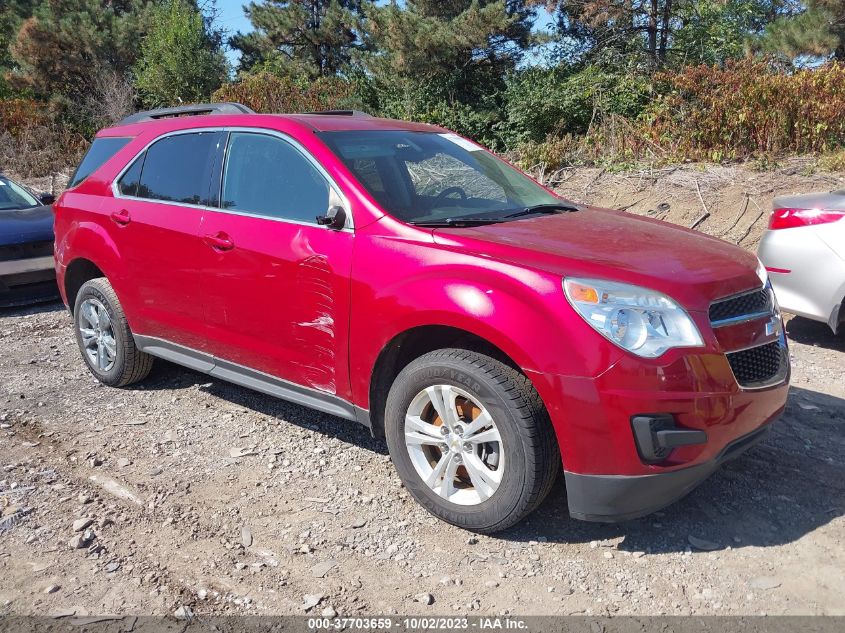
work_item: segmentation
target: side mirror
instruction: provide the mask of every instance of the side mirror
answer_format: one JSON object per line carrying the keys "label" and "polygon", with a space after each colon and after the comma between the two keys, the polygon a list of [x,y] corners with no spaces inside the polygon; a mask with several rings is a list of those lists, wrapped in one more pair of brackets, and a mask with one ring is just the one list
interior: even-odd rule
{"label": "side mirror", "polygon": [[327,226],[332,229],[339,230],[344,228],[346,223],[346,211],[342,206],[336,205],[332,205],[324,216],[317,216],[316,220],[318,225],[323,226]]}
{"label": "side mirror", "polygon": [[39,198],[40,202],[45,205],[50,205],[54,203],[56,199],[53,194],[46,193],[40,195]]}

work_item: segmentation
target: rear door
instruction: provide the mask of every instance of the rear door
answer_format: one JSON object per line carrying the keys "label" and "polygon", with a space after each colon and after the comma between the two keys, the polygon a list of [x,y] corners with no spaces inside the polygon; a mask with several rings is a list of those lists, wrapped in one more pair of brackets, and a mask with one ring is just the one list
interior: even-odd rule
{"label": "rear door", "polygon": [[107,201],[106,215],[111,219],[110,226],[124,262],[125,280],[123,286],[132,296],[126,307],[134,333],[201,350],[206,345],[202,261],[208,252],[198,236],[204,208],[210,204],[211,176],[224,134],[218,131],[190,131],[167,135],[155,141],[131,163],[115,183],[115,197]]}
{"label": "rear door", "polygon": [[347,348],[350,272],[353,237],[350,215],[347,228],[337,230],[318,225],[315,217],[325,215],[330,206],[339,204],[349,209],[321,167],[297,143],[283,135],[266,132],[231,131],[228,142],[222,173],[220,209],[204,213],[201,234],[206,243],[203,261],[206,316],[209,334],[208,348],[215,357],[329,394],[345,394],[348,389]]}

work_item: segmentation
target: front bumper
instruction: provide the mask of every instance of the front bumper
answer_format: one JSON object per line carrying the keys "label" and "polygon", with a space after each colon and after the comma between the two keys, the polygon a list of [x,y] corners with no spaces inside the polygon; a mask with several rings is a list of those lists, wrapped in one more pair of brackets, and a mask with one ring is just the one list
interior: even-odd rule
{"label": "front bumper", "polygon": [[641,517],[661,509],[684,497],[706,479],[724,463],[738,456],[764,438],[770,429],[770,424],[766,425],[738,439],[726,446],[715,459],[689,467],[663,473],[635,476],[599,475],[587,475],[564,471],[570,516],[577,519],[596,522],[621,522]]}
{"label": "front bumper", "polygon": [[51,300],[58,297],[58,288],[56,282],[55,264],[52,256],[43,256],[14,260],[0,261],[0,307],[9,307]]}
{"label": "front bumper", "polygon": [[[674,350],[649,363],[628,354],[595,378],[528,373],[544,400],[554,426],[564,468],[570,512],[576,518],[597,521],[620,521],[648,514],[686,495],[726,460],[742,452],[784,409],[789,391],[789,361],[779,382],[760,388],[741,388],[726,354],[707,350]],[[678,431],[693,431],[694,442],[678,446],[658,459],[649,459],[634,431],[635,418],[668,418]],[[759,335],[766,330],[764,319],[719,330],[720,343],[731,350],[768,342]]]}

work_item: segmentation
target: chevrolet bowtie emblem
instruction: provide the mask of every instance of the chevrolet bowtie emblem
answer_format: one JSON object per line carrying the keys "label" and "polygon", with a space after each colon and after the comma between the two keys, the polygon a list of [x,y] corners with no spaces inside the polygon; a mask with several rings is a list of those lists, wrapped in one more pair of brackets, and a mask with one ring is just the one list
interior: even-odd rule
{"label": "chevrolet bowtie emblem", "polygon": [[771,336],[775,335],[779,336],[781,332],[781,321],[779,317],[773,316],[766,324],[766,336]]}

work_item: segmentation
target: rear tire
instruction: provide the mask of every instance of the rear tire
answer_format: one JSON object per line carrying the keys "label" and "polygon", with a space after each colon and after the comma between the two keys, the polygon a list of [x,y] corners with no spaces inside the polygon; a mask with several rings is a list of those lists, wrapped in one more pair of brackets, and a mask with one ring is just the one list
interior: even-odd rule
{"label": "rear tire", "polygon": [[122,387],[142,380],[149,375],[153,362],[152,357],[138,349],[122,308],[113,288],[106,278],[95,278],[84,283],[77,294],[74,307],[74,326],[76,338],[83,358],[89,370],[101,382],[112,387]]}
{"label": "rear tire", "polygon": [[560,472],[561,459],[553,429],[542,401],[531,383],[522,373],[489,356],[461,349],[442,349],[424,355],[407,365],[394,381],[388,396],[385,415],[385,434],[392,460],[403,483],[415,500],[437,517],[459,527],[481,533],[501,531],[517,523],[538,506],[550,491]]}

